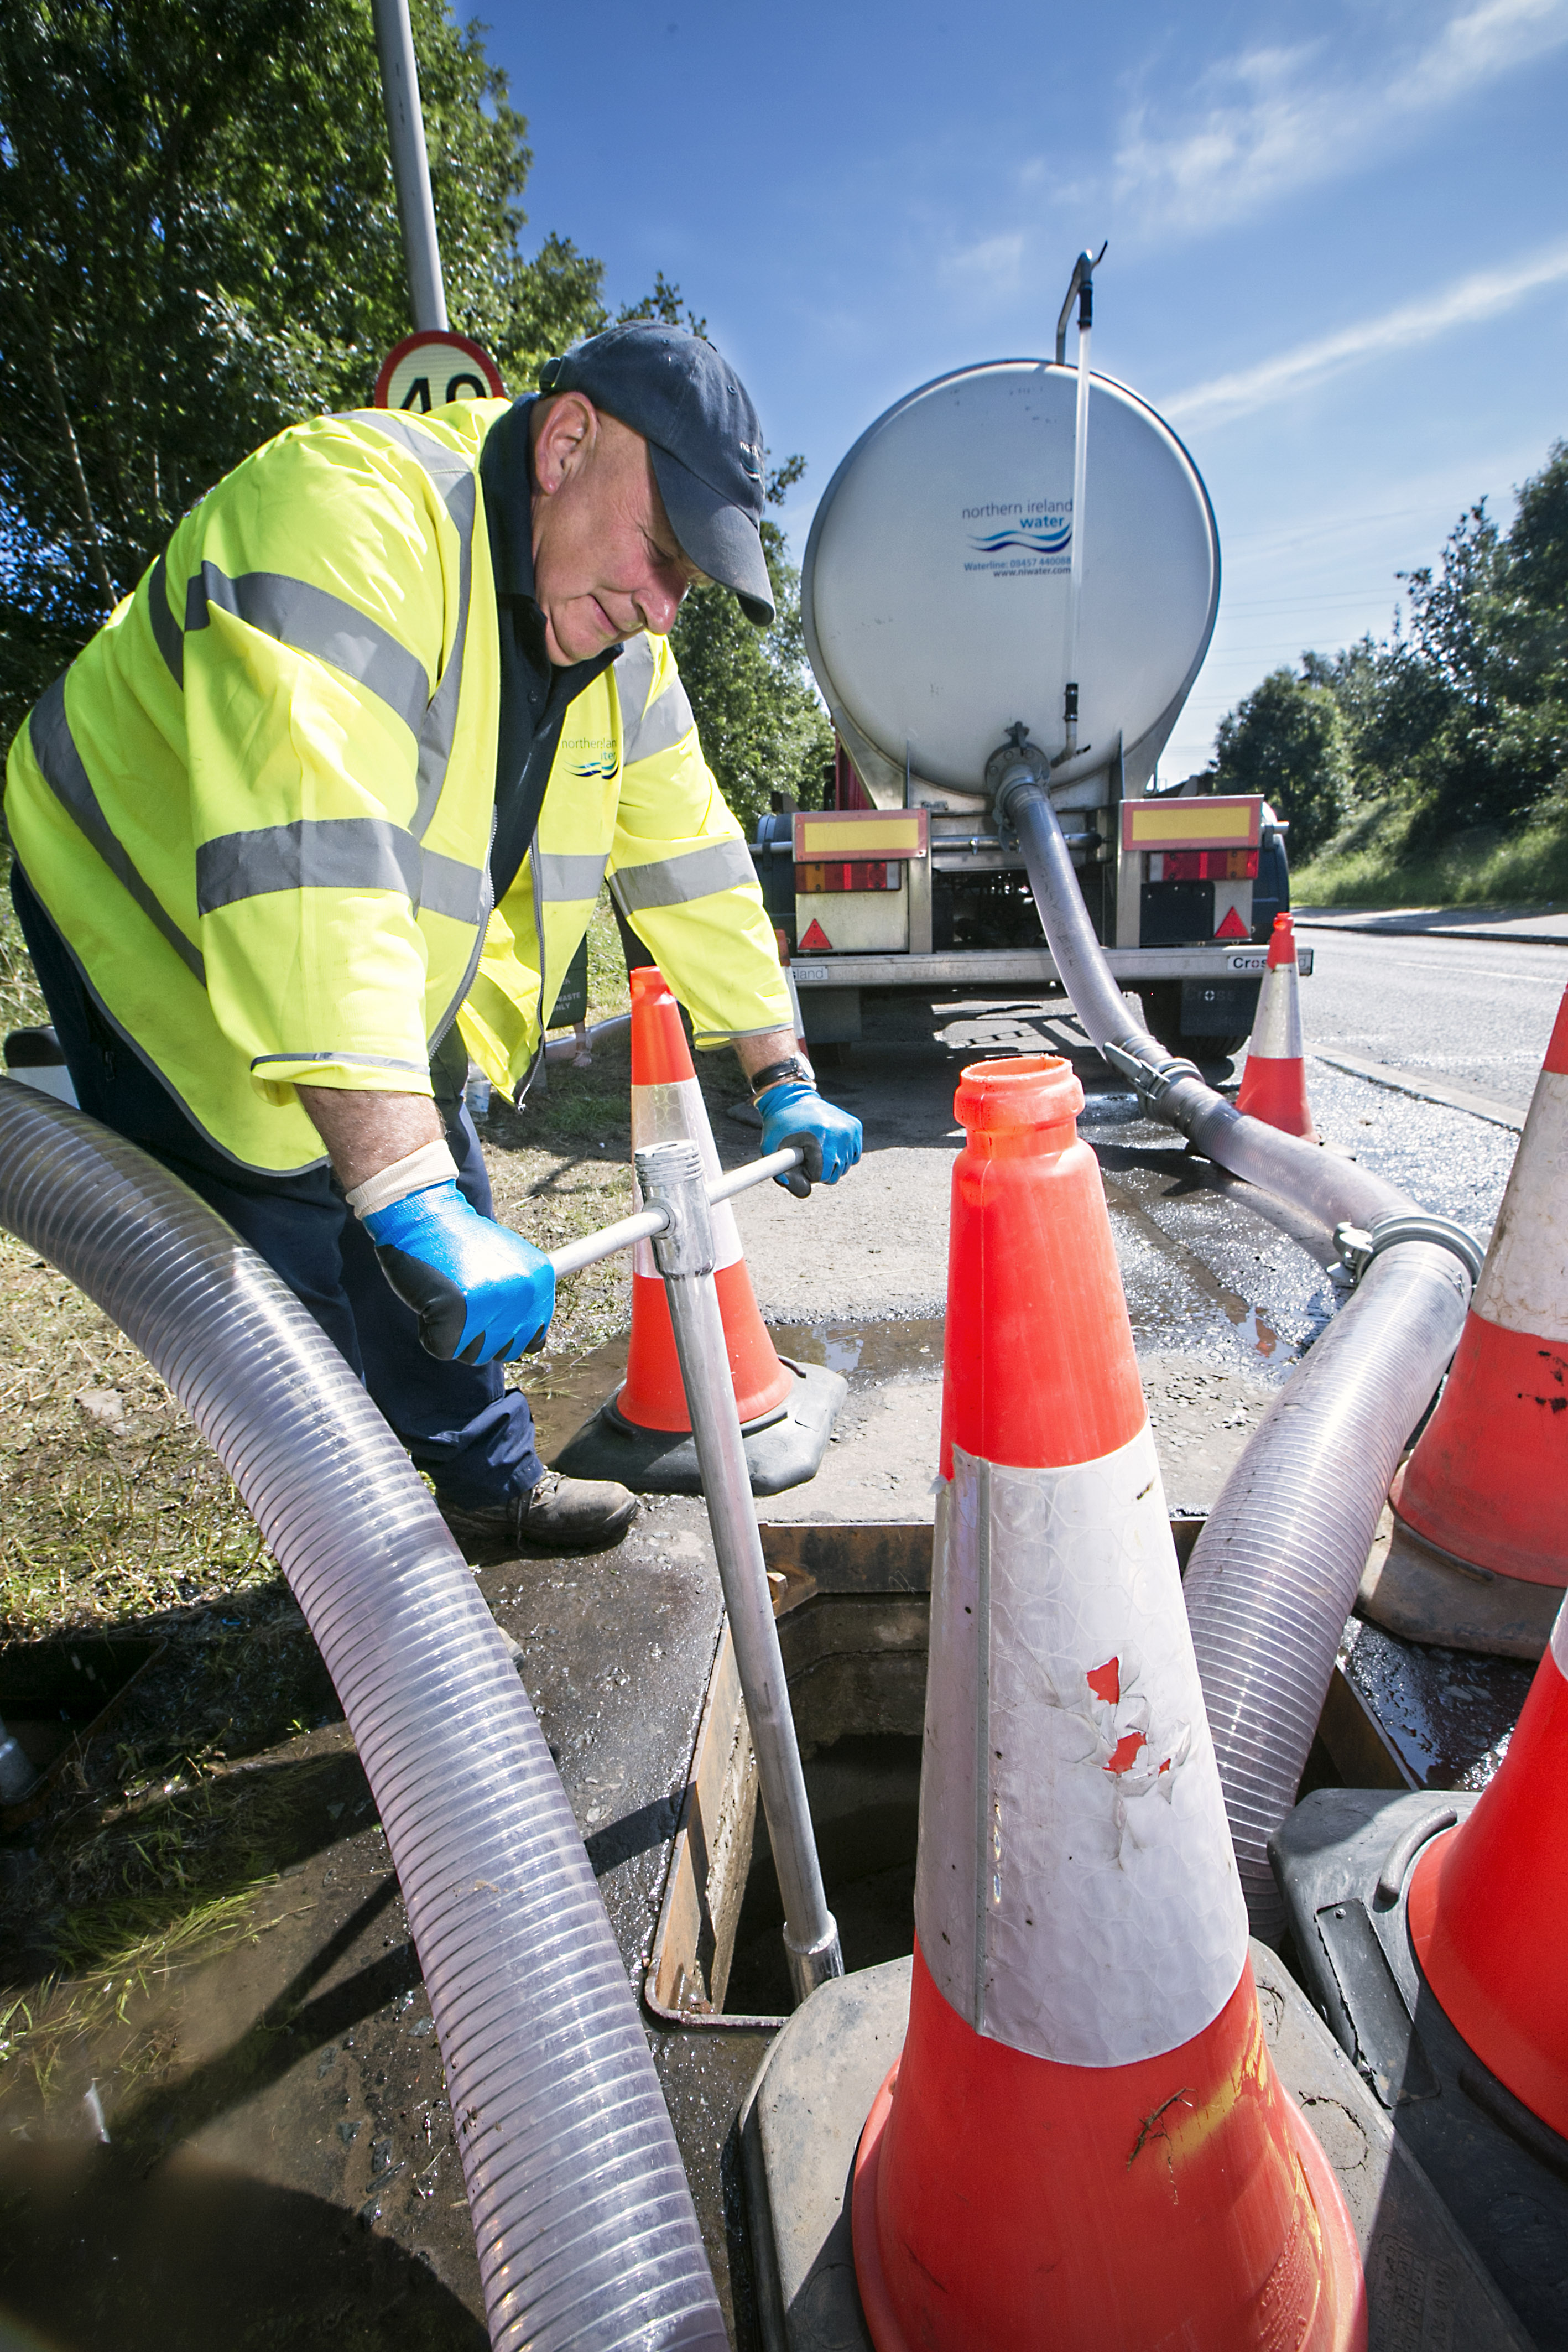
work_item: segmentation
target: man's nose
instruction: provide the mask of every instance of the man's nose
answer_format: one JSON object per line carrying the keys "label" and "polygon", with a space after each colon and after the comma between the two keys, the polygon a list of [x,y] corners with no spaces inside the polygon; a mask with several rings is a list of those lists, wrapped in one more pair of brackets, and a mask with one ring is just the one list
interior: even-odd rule
{"label": "man's nose", "polygon": [[636,600],[643,615],[643,625],[652,634],[657,635],[669,635],[685,592],[685,583],[672,585],[655,578],[646,583]]}

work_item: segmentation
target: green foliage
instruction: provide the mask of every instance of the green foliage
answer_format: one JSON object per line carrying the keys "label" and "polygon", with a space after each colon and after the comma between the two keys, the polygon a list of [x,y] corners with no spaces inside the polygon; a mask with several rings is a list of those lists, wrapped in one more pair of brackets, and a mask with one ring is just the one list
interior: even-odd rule
{"label": "green foliage", "polygon": [[1568,907],[1568,809],[1550,802],[1506,836],[1493,827],[1462,830],[1430,846],[1412,842],[1412,811],[1391,797],[1364,803],[1342,833],[1304,866],[1292,867],[1292,894],[1300,906],[1525,906]]}
{"label": "green foliage", "polygon": [[[187,507],[246,451],[298,416],[366,400],[383,353],[410,324],[369,3],[365,0],[17,0],[0,15],[0,723],[8,734],[40,688],[134,583]],[[490,347],[514,389],[527,388],[541,358],[604,322],[601,265],[553,235],[528,259],[517,244],[528,151],[503,76],[486,63],[476,26],[459,33],[440,0],[413,0],[434,190],[453,323]]]}
{"label": "green foliage", "polygon": [[[1568,824],[1568,444],[1559,442],[1521,491],[1514,524],[1502,535],[1481,500],[1459,518],[1436,564],[1402,574],[1410,609],[1409,630],[1379,643],[1369,636],[1333,656],[1303,654],[1299,675],[1279,670],[1220,724],[1218,772],[1235,782],[1298,749],[1306,703],[1325,697],[1338,713],[1349,822],[1312,886],[1337,897],[1389,891],[1401,869],[1413,888],[1472,890],[1483,867],[1494,887],[1517,893],[1534,873],[1542,889],[1561,887],[1562,828]],[[1292,850],[1310,857],[1335,835],[1334,793],[1314,794],[1315,814],[1304,826],[1286,788],[1282,803],[1295,822]],[[1451,846],[1462,836],[1468,846],[1449,875]],[[1238,742],[1249,747],[1250,761],[1233,756]]]}
{"label": "green foliage", "polygon": [[1291,824],[1292,852],[1306,856],[1336,830],[1350,790],[1343,723],[1333,693],[1282,667],[1270,674],[1219,726],[1217,740],[1216,790],[1262,794]]}
{"label": "green foliage", "polygon": [[[788,559],[783,531],[766,517],[760,530],[777,609],[773,626],[760,631],[744,618],[732,593],[716,586],[698,586],[686,595],[671,640],[696,716],[704,751],[727,800],[748,833],[770,807],[772,794],[788,794],[806,807],[820,804],[823,772],[834,754],[831,722],[811,685],[800,612],[799,571]],[[779,505],[803,473],[805,461],[797,454],[768,475],[768,500]]]}
{"label": "green foliage", "polygon": [[[246,452],[298,417],[367,400],[382,357],[410,323],[369,0],[17,0],[0,14],[0,740],[144,571],[187,508]],[[459,32],[442,0],[412,0],[427,142],[451,321],[491,349],[514,393],[531,387],[543,359],[606,324],[601,264],[553,233],[528,257],[518,243],[529,151],[504,76],[486,61],[476,25]],[[676,643],[709,756],[738,814],[754,818],[776,790],[810,797],[831,741],[805,671],[796,576],[772,525],[766,533],[780,618],[759,638],[726,591],[700,590],[689,602]],[[661,271],[651,293],[619,314],[706,329]],[[794,459],[774,482],[779,496],[800,474]]]}

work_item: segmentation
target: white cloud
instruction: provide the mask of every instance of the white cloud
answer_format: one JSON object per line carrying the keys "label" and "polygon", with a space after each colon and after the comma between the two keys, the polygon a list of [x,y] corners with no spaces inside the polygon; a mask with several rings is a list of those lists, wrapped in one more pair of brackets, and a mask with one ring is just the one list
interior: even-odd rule
{"label": "white cloud", "polygon": [[[1367,9],[1356,12],[1357,70],[1325,70],[1325,60],[1343,57],[1340,44],[1324,39],[1287,47],[1259,47],[1217,64],[1181,104],[1182,128],[1167,131],[1147,105],[1134,110],[1115,156],[1118,192],[1147,230],[1206,229],[1252,212],[1288,191],[1362,167],[1428,117],[1476,94],[1483,86],[1568,42],[1568,0],[1483,0],[1450,15],[1419,44],[1377,44]],[[1171,99],[1163,95],[1159,113],[1168,122]]]}
{"label": "white cloud", "polygon": [[1460,325],[1469,327],[1507,310],[1536,290],[1568,279],[1568,243],[1561,243],[1506,268],[1491,268],[1458,280],[1430,298],[1412,302],[1299,346],[1257,366],[1216,377],[1161,403],[1161,413],[1176,424],[1213,423],[1245,415],[1304,390],[1344,368],[1430,341]]}
{"label": "white cloud", "polygon": [[997,234],[957,248],[945,257],[939,266],[942,279],[968,292],[992,299],[1014,294],[1021,283],[1028,240],[1022,229]]}

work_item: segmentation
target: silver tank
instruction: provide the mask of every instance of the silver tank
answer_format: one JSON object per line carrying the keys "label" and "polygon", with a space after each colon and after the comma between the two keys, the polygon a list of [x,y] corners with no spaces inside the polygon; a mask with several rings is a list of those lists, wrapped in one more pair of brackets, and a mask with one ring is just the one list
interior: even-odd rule
{"label": "silver tank", "polygon": [[[803,568],[803,611],[810,659],[836,724],[878,803],[901,801],[907,773],[972,794],[1006,726],[1020,719],[1053,760],[1061,753],[1069,575],[1071,557],[1075,370],[1039,361],[1011,359],[969,367],[935,380],[895,404],[862,436],[838,467],[815,515]],[[1082,604],[1079,635],[1080,752],[1059,781],[1093,772],[1119,750],[1130,790],[1142,790],[1207,650],[1219,595],[1219,549],[1213,512],[1201,477],[1177,436],[1135,393],[1098,374],[1091,385]]]}

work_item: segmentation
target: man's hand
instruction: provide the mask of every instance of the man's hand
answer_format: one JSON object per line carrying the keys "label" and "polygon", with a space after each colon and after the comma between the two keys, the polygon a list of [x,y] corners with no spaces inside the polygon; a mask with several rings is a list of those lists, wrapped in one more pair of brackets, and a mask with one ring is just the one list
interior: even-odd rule
{"label": "man's hand", "polygon": [[378,1260],[392,1288],[419,1317],[421,1342],[430,1355],[471,1364],[513,1360],[541,1341],[555,1309],[555,1276],[549,1260],[515,1232],[475,1212],[450,1178],[366,1214],[363,1222],[376,1246]]}
{"label": "man's hand", "polygon": [[808,1083],[786,1080],[766,1089],[756,1100],[762,1116],[762,1155],[798,1145],[804,1154],[801,1167],[774,1180],[800,1198],[809,1197],[813,1182],[832,1184],[862,1157],[862,1124],[856,1117],[826,1101]]}

